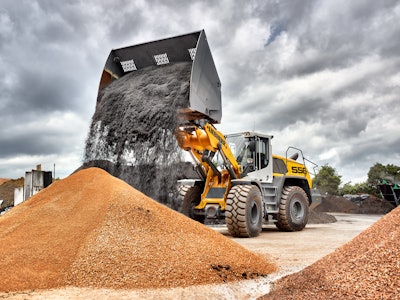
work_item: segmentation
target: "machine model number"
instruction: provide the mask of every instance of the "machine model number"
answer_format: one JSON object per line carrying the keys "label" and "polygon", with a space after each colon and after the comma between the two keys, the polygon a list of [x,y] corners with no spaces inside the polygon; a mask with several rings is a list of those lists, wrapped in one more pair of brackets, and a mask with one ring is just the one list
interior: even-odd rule
{"label": "machine model number", "polygon": [[307,169],[304,167],[299,167],[293,166],[292,169],[292,173],[303,174],[307,174]]}

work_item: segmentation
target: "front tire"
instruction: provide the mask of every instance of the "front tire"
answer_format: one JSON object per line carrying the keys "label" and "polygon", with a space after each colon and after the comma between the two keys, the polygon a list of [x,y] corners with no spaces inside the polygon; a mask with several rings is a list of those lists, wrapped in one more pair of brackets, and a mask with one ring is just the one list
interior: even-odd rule
{"label": "front tire", "polygon": [[182,200],[181,212],[185,215],[199,222],[204,224],[205,219],[205,215],[198,215],[194,213],[194,207],[198,205],[200,203],[201,199],[202,189],[198,186],[192,186],[184,185],[179,187],[179,193]]}
{"label": "front tire", "polygon": [[235,237],[255,237],[259,235],[262,230],[263,217],[262,196],[260,191],[256,186],[248,185],[239,185],[232,187],[228,195],[227,200],[225,214],[225,220],[230,234]]}
{"label": "front tire", "polygon": [[277,221],[275,224],[278,229],[282,231],[300,231],[304,229],[308,221],[309,213],[308,198],[304,190],[297,186],[285,186],[282,191]]}

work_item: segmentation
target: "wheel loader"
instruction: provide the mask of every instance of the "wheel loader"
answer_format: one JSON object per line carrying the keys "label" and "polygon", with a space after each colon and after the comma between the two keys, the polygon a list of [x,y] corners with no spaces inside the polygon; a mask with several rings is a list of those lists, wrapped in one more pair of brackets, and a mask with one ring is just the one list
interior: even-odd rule
{"label": "wheel loader", "polygon": [[[307,225],[310,206],[317,206],[322,199],[318,191],[313,189],[309,171],[305,164],[305,159],[300,149],[290,147],[284,157],[272,154],[272,136],[251,131],[226,135],[222,134],[213,124],[220,123],[222,115],[221,100],[221,85],[204,30],[200,31],[119,49],[112,50],[107,60],[100,83],[100,88],[128,73],[150,66],[160,66],[181,62],[191,62],[190,88],[186,107],[178,109],[179,121],[174,133],[179,147],[191,155],[199,178],[184,179],[177,182],[181,199],[182,213],[202,223],[207,219],[224,219],[231,235],[237,237],[255,237],[259,235],[264,223],[274,223],[281,231],[300,231]],[[294,154],[290,155],[291,150]]]}
{"label": "wheel loader", "polygon": [[[200,222],[204,222],[206,218],[217,219],[224,219],[231,235],[237,237],[253,237],[258,236],[264,223],[273,222],[277,228],[283,231],[300,231],[307,225],[310,205],[315,206],[321,202],[321,196],[318,191],[311,188],[312,184],[309,172],[304,163],[304,157],[300,149],[289,147],[288,150],[296,150],[291,157],[272,155],[271,136],[253,132],[245,132],[225,136],[208,122],[203,126],[189,124],[179,127],[175,133],[180,147],[186,151],[190,151],[196,164],[200,179],[187,179],[179,181],[179,187],[183,213]],[[299,154],[303,157],[303,163],[298,162]]]}

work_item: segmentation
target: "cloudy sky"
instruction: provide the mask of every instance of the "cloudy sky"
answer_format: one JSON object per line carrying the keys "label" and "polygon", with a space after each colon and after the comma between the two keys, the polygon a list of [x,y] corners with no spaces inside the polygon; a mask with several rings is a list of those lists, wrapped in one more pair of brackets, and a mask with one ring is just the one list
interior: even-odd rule
{"label": "cloudy sky", "polygon": [[283,154],[289,145],[301,148],[308,158],[320,165],[329,165],[335,168],[344,182],[359,182],[365,180],[369,168],[376,163],[400,165],[400,1],[349,0],[261,0],[257,1],[223,0],[216,1],[150,0],[55,1],[49,0],[0,0],[0,177],[17,178],[40,163],[45,170],[56,170],[56,177],[64,178],[81,165],[85,141],[94,111],[100,75],[109,52],[113,49],[205,29],[209,43],[222,84],[223,118],[218,128],[224,133],[253,130],[274,135],[273,144],[275,154]]}

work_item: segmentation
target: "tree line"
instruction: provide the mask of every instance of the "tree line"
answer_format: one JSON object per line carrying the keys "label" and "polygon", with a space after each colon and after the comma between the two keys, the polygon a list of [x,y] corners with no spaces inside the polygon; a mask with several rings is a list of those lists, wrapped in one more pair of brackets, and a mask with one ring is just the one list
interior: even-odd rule
{"label": "tree line", "polygon": [[400,182],[400,167],[392,164],[384,165],[380,163],[375,163],[370,169],[368,173],[367,181],[353,184],[350,182],[345,183],[341,186],[342,181],[341,180],[342,176],[338,174],[334,168],[328,165],[323,166],[315,176],[313,179],[313,186],[319,189],[322,194],[338,195],[353,194],[370,194],[379,197],[381,196],[378,186],[380,183],[385,182],[394,184]]}

